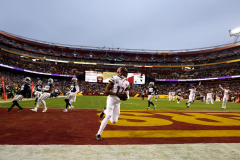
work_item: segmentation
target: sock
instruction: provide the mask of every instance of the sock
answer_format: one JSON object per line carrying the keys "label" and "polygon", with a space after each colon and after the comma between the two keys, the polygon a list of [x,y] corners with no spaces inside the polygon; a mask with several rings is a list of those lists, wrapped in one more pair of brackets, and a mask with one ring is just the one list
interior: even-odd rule
{"label": "sock", "polygon": [[150,104],[152,104],[154,106],[153,102],[150,102]]}
{"label": "sock", "polygon": [[36,98],[35,100],[35,104],[37,102],[38,98]]}
{"label": "sock", "polygon": [[148,101],[148,107],[150,107],[150,101]]}

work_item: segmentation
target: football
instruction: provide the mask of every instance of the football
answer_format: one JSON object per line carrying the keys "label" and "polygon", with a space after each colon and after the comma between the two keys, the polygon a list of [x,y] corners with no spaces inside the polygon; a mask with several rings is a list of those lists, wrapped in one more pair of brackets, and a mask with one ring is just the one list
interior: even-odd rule
{"label": "football", "polygon": [[127,100],[127,95],[124,91],[122,94],[122,97],[120,99],[124,101]]}

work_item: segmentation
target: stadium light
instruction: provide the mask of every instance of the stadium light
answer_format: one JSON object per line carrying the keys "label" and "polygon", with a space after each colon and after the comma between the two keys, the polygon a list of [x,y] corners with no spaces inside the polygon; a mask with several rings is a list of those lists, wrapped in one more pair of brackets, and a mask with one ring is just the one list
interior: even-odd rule
{"label": "stadium light", "polygon": [[229,30],[230,37],[233,36],[234,36],[240,33],[240,28],[237,28],[233,30]]}
{"label": "stadium light", "polygon": [[230,37],[233,36],[235,37],[235,42],[234,42],[235,44],[237,40],[240,35],[240,28],[237,28],[233,30],[229,30],[229,33]]}

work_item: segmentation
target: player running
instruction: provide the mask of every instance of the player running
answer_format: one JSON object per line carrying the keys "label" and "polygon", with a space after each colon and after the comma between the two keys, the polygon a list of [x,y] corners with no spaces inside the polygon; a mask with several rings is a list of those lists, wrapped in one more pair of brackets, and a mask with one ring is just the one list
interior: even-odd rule
{"label": "player running", "polygon": [[26,79],[25,77],[21,84],[21,88],[19,93],[14,97],[12,106],[8,109],[5,110],[8,112],[16,105],[19,107],[19,112],[18,110],[19,114],[23,109],[18,103],[18,101],[22,100],[25,97],[27,97],[31,90],[30,88],[31,84],[30,86],[31,79],[30,77],[26,77]]}
{"label": "player running", "polygon": [[39,80],[33,91],[35,96],[35,106],[37,102],[40,97],[41,97],[42,93],[42,85],[43,87],[42,82],[43,81]]}
{"label": "player running", "polygon": [[156,89],[154,85],[154,82],[150,82],[149,84],[148,91],[148,106],[147,110],[151,109],[150,108],[150,104],[154,107],[154,111],[156,109],[156,105],[153,104],[152,100],[153,96],[156,91]]}
{"label": "player running", "polygon": [[96,139],[100,141],[102,140],[101,135],[107,124],[109,120],[113,124],[117,123],[120,113],[120,100],[121,96],[119,96],[123,93],[125,93],[127,97],[128,100],[129,98],[129,86],[130,88],[129,82],[124,79],[127,78],[128,72],[128,70],[124,67],[119,67],[117,71],[117,76],[114,76],[110,78],[109,83],[106,88],[104,93],[108,95],[107,100],[107,104],[106,108],[104,107],[100,115],[100,118],[102,118],[105,113],[106,115],[101,124],[97,134],[95,135]]}
{"label": "player running", "polygon": [[68,112],[68,107],[69,105],[69,109],[70,111],[75,107],[71,105],[71,103],[76,101],[76,96],[79,91],[79,87],[78,82],[77,84],[78,79],[74,77],[71,81],[72,81],[72,83],[70,87],[70,91],[66,93],[67,95],[66,99],[65,97],[66,107],[63,111],[64,112]]}
{"label": "player running", "polygon": [[178,89],[177,92],[177,103],[180,103],[181,95],[182,94],[181,89]]}
{"label": "player running", "polygon": [[194,87],[196,86],[192,86],[192,89],[189,89],[188,93],[189,92],[190,92],[189,97],[189,99],[186,103],[188,109],[190,105],[194,103],[193,102],[195,98],[196,90],[200,87],[201,83],[200,81],[199,84],[197,88]]}
{"label": "player running", "polygon": [[54,87],[53,84],[53,80],[54,79],[50,78],[49,77],[48,82],[43,89],[42,88],[43,93],[39,99],[37,104],[35,108],[34,109],[30,109],[31,111],[36,112],[37,112],[37,110],[39,107],[42,102],[44,106],[44,110],[41,112],[46,112],[47,110],[46,104],[45,100],[50,97],[50,96],[52,92]]}

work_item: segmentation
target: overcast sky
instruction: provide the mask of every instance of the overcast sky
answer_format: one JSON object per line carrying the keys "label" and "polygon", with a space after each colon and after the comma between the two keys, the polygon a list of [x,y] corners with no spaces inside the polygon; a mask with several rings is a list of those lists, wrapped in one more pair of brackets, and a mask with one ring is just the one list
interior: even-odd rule
{"label": "overcast sky", "polygon": [[74,45],[93,46],[97,47],[137,49],[162,50],[167,50],[190,49],[220,45],[234,42],[234,37],[229,37],[229,30],[240,27],[240,0],[2,0],[0,4],[0,30],[25,37],[50,42]]}

